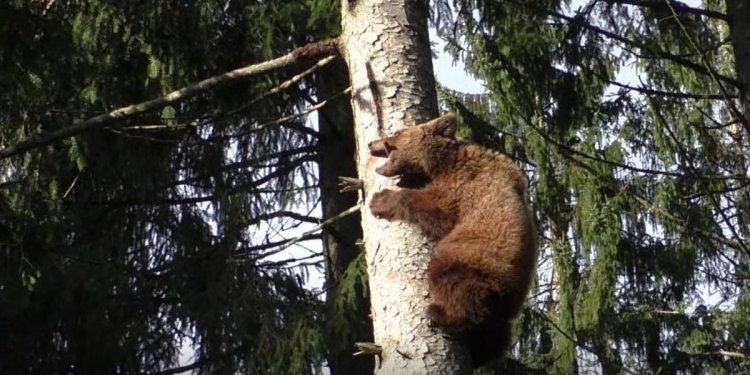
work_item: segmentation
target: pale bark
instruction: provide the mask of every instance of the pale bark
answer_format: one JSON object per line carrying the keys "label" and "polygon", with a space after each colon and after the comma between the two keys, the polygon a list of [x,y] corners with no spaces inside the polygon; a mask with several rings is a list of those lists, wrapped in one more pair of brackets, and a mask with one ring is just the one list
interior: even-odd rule
{"label": "pale bark", "polygon": [[372,216],[367,205],[372,194],[385,188],[394,188],[394,182],[375,174],[374,168],[383,161],[369,156],[368,143],[405,125],[421,122],[438,116],[438,111],[427,26],[428,2],[424,0],[342,0],[342,15],[341,52],[348,64],[352,86],[352,103],[355,122],[358,174],[364,185],[366,203],[362,211],[362,224],[369,277],[375,343],[382,347],[382,361],[375,374],[467,374],[471,372],[468,355],[463,346],[428,327],[428,321],[422,315],[428,296],[425,278],[426,267],[434,245],[411,226],[379,220]]}

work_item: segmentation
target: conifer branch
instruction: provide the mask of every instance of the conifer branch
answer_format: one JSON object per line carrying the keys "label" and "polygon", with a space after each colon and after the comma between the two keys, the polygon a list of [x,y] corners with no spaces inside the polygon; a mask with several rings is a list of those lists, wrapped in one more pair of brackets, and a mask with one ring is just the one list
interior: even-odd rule
{"label": "conifer branch", "polygon": [[[659,208],[651,201],[631,193],[630,195],[643,206],[652,210],[656,214],[683,228],[687,231],[692,231],[697,233],[707,239],[715,241],[729,247],[740,250],[744,248],[743,244],[739,241],[726,238],[724,236],[711,232],[706,231],[693,227],[689,227],[683,218],[680,218],[670,213],[666,210]],[[730,259],[726,259],[731,262],[736,266],[738,265]]]}
{"label": "conifer branch", "polygon": [[[655,111],[655,113],[661,123],[667,134],[672,140],[680,156],[685,160],[688,167],[691,171],[693,175],[699,175],[700,173],[699,169],[695,165],[690,154],[674,133],[666,119],[659,111]],[[746,254],[750,255],[750,249],[744,242],[738,231],[728,218],[726,213],[721,208],[721,201],[714,195],[707,195],[708,198],[730,231],[734,240],[741,246],[738,248]],[[709,188],[703,180],[698,180],[703,184],[703,188]],[[648,100],[653,102],[653,98],[649,96]],[[726,181],[722,181],[722,182],[726,188]]]}
{"label": "conifer branch", "polygon": [[[650,89],[643,86],[637,87],[609,79],[595,72],[589,72],[608,84],[628,90],[634,91],[642,94],[681,99],[708,100],[725,100],[728,98],[723,94],[701,94],[670,91],[665,91]],[[738,95],[730,95],[730,98],[738,98]]]}
{"label": "conifer branch", "polygon": [[200,369],[210,363],[237,355],[247,350],[245,346],[242,345],[230,351],[222,353],[213,357],[203,357],[190,364],[155,372],[145,373],[148,375],[173,375],[186,373],[189,371]]}
{"label": "conifer branch", "polygon": [[625,45],[637,48],[645,52],[650,56],[668,60],[700,73],[707,75],[712,76],[721,81],[732,85],[737,88],[742,87],[742,84],[734,78],[723,75],[700,64],[683,57],[661,50],[655,48],[644,43],[639,42],[617,34],[613,32],[591,24],[578,17],[571,17],[558,12],[533,5],[527,2],[523,2],[516,0],[506,0],[518,6],[534,10],[565,21],[571,24],[619,42]]}
{"label": "conifer branch", "polygon": [[[253,188],[257,187],[273,179],[288,174],[305,163],[316,160],[313,155],[306,155],[296,159],[283,168],[279,168],[258,179],[233,186],[223,194],[229,195],[240,194],[245,194],[254,192]],[[125,199],[121,200],[110,200],[95,202],[95,204],[101,204],[123,206],[152,205],[178,205],[203,203],[217,200],[217,195],[210,195],[188,197],[143,199],[141,200],[136,199],[132,200]],[[183,180],[176,182],[173,186],[189,184],[190,181]]]}
{"label": "conifer branch", "polygon": [[[550,318],[544,311],[537,309],[530,309],[531,312],[537,314],[557,331],[566,339],[571,342],[575,345],[589,352],[594,355],[601,360],[603,360],[603,355],[593,348],[581,342],[575,338],[572,334],[565,331]],[[630,374],[636,375],[638,373],[634,371],[623,365],[613,363],[611,364],[619,368],[624,372]]]}
{"label": "conifer branch", "polygon": [[665,0],[665,3],[659,3],[651,1],[635,0],[605,0],[604,2],[608,4],[613,4],[632,5],[645,8],[650,8],[660,10],[664,10],[668,7],[671,7],[683,14],[689,14],[704,17],[716,18],[728,22],[729,18],[727,14],[715,11],[691,7],[681,2],[669,0]]}
{"label": "conifer branch", "polygon": [[717,84],[722,93],[726,99],[725,103],[735,117],[740,120],[741,123],[747,132],[750,133],[750,126],[745,119],[744,115],[730,98],[730,93],[719,78],[720,78],[714,69],[712,69],[710,61],[708,61],[706,54],[702,52],[698,44],[677,15],[675,8],[669,0],[664,0],[671,11],[676,21],[683,33],[690,42],[693,49],[699,53],[700,59],[703,64],[709,72],[710,76]]}
{"label": "conifer branch", "polygon": [[238,80],[292,66],[303,60],[332,56],[337,54],[338,41],[333,39],[309,44],[298,48],[288,54],[278,58],[260,63],[251,65],[203,80],[167,94],[161,97],[144,102],[120,108],[105,114],[90,118],[80,123],[52,132],[35,135],[15,145],[8,146],[0,150],[0,159],[17,155],[32,149],[52,144],[91,129],[118,121],[197,95]]}
{"label": "conifer branch", "polygon": [[745,181],[749,180],[748,176],[739,174],[731,175],[706,175],[698,173],[687,174],[676,172],[643,168],[621,163],[579,151],[571,147],[561,143],[555,140],[540,129],[535,126],[530,127],[548,143],[553,145],[570,154],[582,157],[582,158],[611,165],[615,167],[639,173],[654,175],[660,175],[681,178],[689,178],[699,180],[732,180]]}
{"label": "conifer branch", "polygon": [[[319,61],[310,68],[294,76],[278,85],[260,96],[241,106],[226,113],[205,117],[194,123],[190,123],[171,125],[162,124],[125,126],[120,129],[147,130],[176,129],[191,127],[197,127],[209,124],[221,118],[225,118],[236,115],[247,109],[261,100],[269,96],[277,93],[297,82],[333,60],[337,56],[330,56]],[[248,130],[232,134],[209,137],[206,141],[213,142],[222,141],[250,134],[271,126],[303,117],[325,106],[332,99],[351,92],[351,86],[342,92],[330,98],[316,103],[304,111],[264,122],[257,125]],[[305,128],[295,128],[295,129],[318,138],[320,134],[313,129]],[[154,139],[157,142],[162,140]],[[123,133],[125,136],[130,134]]]}

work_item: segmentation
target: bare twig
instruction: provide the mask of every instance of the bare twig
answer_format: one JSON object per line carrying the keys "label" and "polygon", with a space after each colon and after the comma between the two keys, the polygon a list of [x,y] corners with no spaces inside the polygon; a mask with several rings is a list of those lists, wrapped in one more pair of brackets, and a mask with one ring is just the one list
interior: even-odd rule
{"label": "bare twig", "polygon": [[[247,249],[243,249],[242,254],[235,254],[233,260],[239,262],[247,262],[245,261],[255,262],[262,258],[279,253],[296,244],[301,241],[316,238],[320,238],[315,234],[320,230],[345,217],[359,211],[361,209],[361,205],[356,205],[324,221],[323,222],[293,238],[267,244],[255,246]],[[256,257],[246,258],[242,257],[247,253],[251,253],[256,250],[271,248],[278,247],[270,252],[266,252]]]}
{"label": "bare twig", "polygon": [[349,215],[359,211],[361,209],[361,205],[355,205],[344,211],[326,220],[307,231],[294,238],[290,241],[278,249],[280,251],[292,246],[302,239],[317,232],[318,231],[327,226]]}
{"label": "bare twig", "polygon": [[74,179],[71,184],[68,188],[64,193],[62,197],[63,198],[67,198],[67,197],[72,190],[76,184],[80,176],[80,174],[79,173]]}
{"label": "bare twig", "polygon": [[[265,98],[288,88],[305,77],[311,74],[321,67],[325,66],[329,63],[337,56],[331,55],[319,61],[311,67],[287,80],[244,105],[224,115],[225,116],[231,116],[241,112]],[[202,121],[203,125],[207,121]]]}
{"label": "bare twig", "polygon": [[255,225],[263,221],[267,221],[272,219],[285,218],[291,218],[295,220],[304,222],[313,223],[318,223],[319,219],[307,215],[301,214],[291,211],[278,211],[276,212],[259,215],[254,218],[249,222],[245,225]]}
{"label": "bare twig", "polygon": [[349,192],[356,191],[363,188],[363,182],[356,178],[341,176],[339,176],[339,192]]}
{"label": "bare twig", "polygon": [[366,354],[373,354],[377,355],[382,353],[382,347],[374,343],[368,342],[355,342],[354,345],[360,351],[353,353],[354,356]]}
{"label": "bare twig", "polygon": [[359,351],[355,352],[352,356],[365,355],[363,354],[374,355],[377,359],[377,367],[380,368],[382,361],[382,347],[374,343],[368,342],[355,342],[354,345]]}

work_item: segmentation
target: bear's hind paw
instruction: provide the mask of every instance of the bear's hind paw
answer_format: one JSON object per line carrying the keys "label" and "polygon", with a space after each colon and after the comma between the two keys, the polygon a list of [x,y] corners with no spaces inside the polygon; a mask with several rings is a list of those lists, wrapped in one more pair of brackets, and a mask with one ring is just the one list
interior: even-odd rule
{"label": "bear's hind paw", "polygon": [[430,326],[442,326],[445,321],[445,311],[443,307],[435,303],[431,303],[424,309],[423,315],[428,319]]}

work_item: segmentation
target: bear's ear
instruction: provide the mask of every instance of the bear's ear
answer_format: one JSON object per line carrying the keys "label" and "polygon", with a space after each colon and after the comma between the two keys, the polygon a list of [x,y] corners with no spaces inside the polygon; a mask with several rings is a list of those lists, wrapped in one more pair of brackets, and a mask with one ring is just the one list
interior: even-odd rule
{"label": "bear's ear", "polygon": [[455,118],[451,112],[434,120],[435,124],[433,126],[433,134],[449,138],[454,138],[456,132],[457,126]]}

